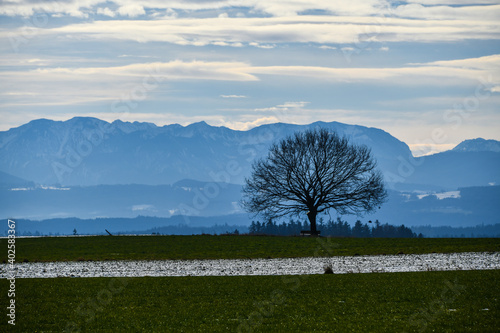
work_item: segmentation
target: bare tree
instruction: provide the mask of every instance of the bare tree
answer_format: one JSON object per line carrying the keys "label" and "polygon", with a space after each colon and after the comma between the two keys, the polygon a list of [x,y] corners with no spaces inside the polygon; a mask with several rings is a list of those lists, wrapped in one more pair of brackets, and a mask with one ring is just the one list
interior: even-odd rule
{"label": "bare tree", "polygon": [[317,235],[316,222],[317,215],[332,209],[341,214],[358,214],[371,211],[384,202],[387,196],[381,174],[376,167],[376,163],[369,148],[352,144],[344,137],[340,137],[335,133],[330,133],[325,128],[296,133],[271,146],[267,157],[254,162],[252,176],[246,180],[246,184],[243,188],[243,205],[247,211],[269,218],[277,218],[289,215],[298,215],[306,213],[311,227],[311,234]]}

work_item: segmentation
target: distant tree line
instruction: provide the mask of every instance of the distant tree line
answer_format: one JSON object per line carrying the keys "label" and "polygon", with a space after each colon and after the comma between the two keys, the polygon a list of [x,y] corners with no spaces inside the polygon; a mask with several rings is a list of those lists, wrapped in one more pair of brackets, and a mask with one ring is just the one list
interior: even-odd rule
{"label": "distant tree line", "polygon": [[500,223],[492,225],[485,225],[483,224],[474,226],[466,227],[437,226],[429,226],[431,225],[424,226],[412,227],[413,232],[422,233],[427,237],[432,238],[436,237],[441,238],[500,238]]}
{"label": "distant tree line", "polygon": [[215,225],[207,227],[199,227],[183,225],[179,224],[180,225],[157,227],[144,231],[137,231],[133,233],[137,234],[144,233],[144,234],[163,235],[198,235],[202,234],[219,235],[226,234],[238,235],[241,233],[247,233],[248,229],[246,226],[232,225],[225,224],[221,225]]}
{"label": "distant tree line", "polygon": [[[261,222],[253,221],[250,226],[224,224],[201,226],[186,225],[181,223],[159,227],[154,225],[162,222],[171,223],[169,219],[165,218],[147,217],[140,216],[134,219],[126,218],[101,218],[93,220],[82,220],[74,218],[55,219],[39,221],[33,221],[20,219],[16,221],[16,236],[54,236],[73,235],[77,229],[77,235],[106,235],[105,228],[111,231],[113,235],[130,234],[190,235],[195,234],[246,234],[293,235],[299,235],[301,230],[309,230],[310,226],[308,221],[301,222],[292,220],[288,222],[277,223],[273,221]],[[356,222],[352,228],[348,222],[339,219],[326,222],[321,217],[317,223],[322,236],[347,237],[414,237],[422,234],[427,238],[439,237],[464,238],[472,238],[487,237],[500,238],[500,223],[489,225],[484,224],[468,227],[434,226],[415,226],[410,228],[403,226],[395,226],[387,224],[382,224],[378,221],[371,223]],[[0,235],[7,236],[7,230],[4,226],[0,226]]]}
{"label": "distant tree line", "polygon": [[[326,222],[320,217],[318,224],[318,228],[322,236],[345,237],[357,237],[368,238],[372,237],[397,238],[406,238],[423,237],[422,233],[418,235],[409,228],[403,225],[399,226],[395,226],[387,224],[381,224],[378,220],[371,226],[358,220],[352,228],[348,222],[343,221],[338,217],[336,221],[330,220]],[[272,219],[262,223],[253,221],[249,227],[249,233],[254,235],[258,234],[277,235],[284,236],[299,235],[301,231],[309,229],[309,222],[294,221],[293,219],[288,222],[275,223]]]}

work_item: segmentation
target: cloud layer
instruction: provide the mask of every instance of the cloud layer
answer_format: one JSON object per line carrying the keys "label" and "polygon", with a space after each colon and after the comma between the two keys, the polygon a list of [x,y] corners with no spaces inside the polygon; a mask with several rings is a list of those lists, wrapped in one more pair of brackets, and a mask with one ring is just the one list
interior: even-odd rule
{"label": "cloud layer", "polygon": [[500,76],[500,0],[412,0],[401,2],[382,0],[331,1],[327,0],[176,0],[170,1],[148,0],[139,2],[130,0],[52,0],[45,1],[17,0],[0,2],[0,129],[4,130],[35,118],[66,119],[77,115],[98,117],[108,120],[152,121],[161,124],[177,122],[183,124],[204,120],[212,124],[244,129],[275,121],[302,123],[334,120],[385,128],[415,147],[430,146],[420,142],[437,128],[445,128],[448,141],[431,144],[439,149],[466,138],[481,136],[498,139]]}
{"label": "cloud layer", "polygon": [[[356,16],[319,16],[307,15],[284,17],[250,18],[202,18],[147,20],[105,20],[74,24],[51,28],[45,27],[32,27],[30,34],[59,36],[63,38],[95,40],[129,40],[142,43],[153,42],[166,42],[175,44],[200,46],[211,45],[240,47],[245,45],[267,47],[273,44],[295,43],[340,44],[356,44],[355,48],[366,47],[362,44],[378,42],[419,42],[460,41],[470,39],[500,39],[500,21],[495,13],[500,11],[500,6],[490,6],[489,11],[482,7],[482,12],[475,17],[464,14],[463,18],[455,19],[428,18],[424,19],[388,17]],[[21,27],[8,33],[21,36],[27,28]],[[0,36],[9,37],[4,31]]]}

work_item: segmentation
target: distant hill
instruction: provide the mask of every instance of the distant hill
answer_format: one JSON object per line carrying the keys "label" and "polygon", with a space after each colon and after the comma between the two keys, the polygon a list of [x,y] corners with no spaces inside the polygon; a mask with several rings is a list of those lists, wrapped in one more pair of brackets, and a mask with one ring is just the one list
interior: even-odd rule
{"label": "distant hill", "polygon": [[[394,225],[419,226],[425,225],[438,226],[466,227],[475,226],[481,224],[495,224],[500,223],[500,186],[485,186],[483,187],[473,187],[461,188],[455,191],[435,193],[401,192],[389,191],[389,195],[388,202],[381,206],[381,209],[370,215],[364,218],[374,220],[378,219],[382,222]],[[343,217],[351,222],[355,221],[359,217],[353,216]]]}
{"label": "distant hill", "polygon": [[14,217],[35,220],[76,217],[83,218],[112,217],[135,217],[139,215],[165,217],[176,215],[203,216],[225,215],[244,212],[237,204],[241,197],[241,185],[218,183],[207,183],[191,180],[184,180],[172,185],[109,185],[62,187],[45,187],[25,188],[13,190],[7,189],[0,189],[0,218]]}
{"label": "distant hill", "polygon": [[[27,219],[16,219],[16,235],[20,236],[57,235],[73,235],[73,231],[76,229],[78,235],[108,235],[107,230],[114,235],[122,233],[143,234],[161,233],[166,234],[177,234],[190,235],[196,233],[221,233],[232,232],[236,229],[242,232],[248,232],[246,215],[234,215],[215,217],[194,217],[190,218],[190,223],[187,224],[183,216],[175,216],[168,218],[162,218],[142,216],[138,216],[134,218],[101,218],[91,219],[69,218],[57,218],[40,221],[35,221]],[[0,225],[0,235],[6,236],[8,231],[7,223]]]}
{"label": "distant hill", "polygon": [[4,172],[0,171],[0,188],[9,188],[27,187],[31,187],[35,186],[35,183],[31,181],[26,180],[19,177],[14,176]]}
{"label": "distant hill", "polygon": [[[207,183],[191,180],[183,180],[172,185],[103,185],[83,187],[59,188],[39,188],[12,191],[8,189],[0,189],[0,219],[11,218],[37,220],[78,217],[84,219],[107,218],[134,218],[140,215],[167,218],[173,217],[171,221],[193,226],[202,217],[205,226],[226,223],[230,225],[249,225],[253,217],[247,215],[238,204],[241,198],[241,185],[218,183]],[[480,224],[493,224],[500,223],[500,186],[466,187],[455,191],[435,193],[401,192],[389,190],[388,201],[372,214],[363,217],[353,216],[341,217],[353,224],[359,218],[365,221],[378,219],[383,223],[395,225],[418,226],[424,225],[439,226],[474,226]],[[128,229],[115,228],[114,230],[146,230],[127,227]],[[330,216],[335,219],[337,212],[331,211]],[[260,216],[254,219],[265,222]],[[160,226],[155,224],[145,229]]]}
{"label": "distant hill", "polygon": [[[38,233],[45,234],[72,234],[75,227],[79,234],[106,234],[105,229],[113,233],[121,232],[144,233],[155,232],[181,234],[222,232],[238,230],[244,233],[252,220],[263,222],[268,222],[260,217],[253,218],[244,213],[235,211],[231,214],[217,215],[217,212],[229,212],[233,202],[238,200],[238,193],[235,187],[229,186],[222,190],[217,200],[207,204],[206,208],[199,211],[199,216],[183,216],[178,214],[170,216],[169,208],[177,209],[179,202],[193,203],[197,195],[195,190],[200,183],[187,180],[171,187],[142,185],[138,186],[111,185],[65,190],[46,190],[9,192],[1,189],[0,194],[7,193],[9,200],[0,200],[0,212],[7,213],[16,220],[16,234]],[[341,216],[352,225],[359,219],[364,223],[379,221],[383,224],[403,225],[430,236],[458,236],[474,232],[476,236],[498,236],[498,229],[481,228],[471,229],[476,226],[499,225],[500,207],[500,186],[462,188],[456,191],[431,194],[403,193],[389,190],[389,200],[376,213],[366,216]],[[325,221],[337,219],[335,211],[329,215],[319,216]],[[7,223],[0,225],[0,235],[6,235],[8,228]],[[134,212],[132,202],[149,203],[137,206]],[[292,217],[296,221],[306,222],[306,218]],[[67,215],[58,215],[53,213],[65,211]],[[450,229],[444,226],[465,228],[469,229]],[[34,212],[40,215],[30,217]],[[223,228],[210,228],[215,225]],[[83,218],[69,217],[77,215]]]}
{"label": "distant hill", "polygon": [[412,168],[405,179],[407,184],[414,184],[407,189],[415,188],[419,189],[448,190],[464,187],[496,185],[500,184],[500,153],[489,151],[467,151],[459,152],[452,150],[432,155],[415,158],[414,162],[416,166]]}
{"label": "distant hill", "polygon": [[500,141],[494,140],[487,140],[481,138],[466,140],[462,142],[451,150],[458,152],[480,152],[485,151],[496,152],[500,152]]}

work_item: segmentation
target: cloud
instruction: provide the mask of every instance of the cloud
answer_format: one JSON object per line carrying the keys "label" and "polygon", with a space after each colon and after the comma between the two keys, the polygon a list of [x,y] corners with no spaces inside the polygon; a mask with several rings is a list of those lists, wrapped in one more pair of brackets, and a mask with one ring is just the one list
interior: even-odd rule
{"label": "cloud", "polygon": [[0,101],[0,105],[3,109],[18,106],[29,106],[36,107],[90,104],[95,103],[111,103],[118,100],[131,99],[135,102],[153,98],[158,87],[170,84],[175,81],[186,80],[238,81],[242,82],[259,80],[255,76],[247,72],[248,64],[235,62],[209,62],[195,61],[191,62],[173,61],[165,63],[142,63],[111,67],[76,67],[40,68],[34,69],[0,72],[0,89],[10,94],[4,96]]}
{"label": "cloud", "polygon": [[498,4],[498,0],[444,0],[408,0],[405,2],[410,3],[415,3],[423,5],[455,5],[453,6],[462,5],[481,5],[494,4]]}
{"label": "cloud", "polygon": [[283,115],[285,111],[286,112],[290,111],[291,110],[297,110],[301,109],[306,106],[310,102],[299,101],[301,102],[286,102],[280,105],[277,105],[272,107],[262,108],[258,108],[254,109],[254,111],[261,112],[276,112],[274,113],[279,114]]}
{"label": "cloud", "polygon": [[[33,69],[42,59],[37,59],[25,68],[9,71],[0,72],[1,89],[6,93],[0,103],[4,108],[18,105],[73,105],[116,100],[124,95],[137,94],[152,98],[150,92],[161,85],[172,84],[180,80],[242,82],[256,82],[269,79],[264,76],[272,76],[280,80],[290,81],[294,77],[299,79],[306,78],[319,82],[378,84],[382,83],[388,86],[431,86],[442,87],[444,83],[449,86],[478,86],[481,91],[497,92],[500,82],[500,69],[499,64],[500,54],[477,58],[442,61],[387,68],[343,68],[312,66],[255,66],[241,62],[174,61],[166,62],[136,63],[122,66],[96,67],[40,67]],[[292,109],[302,109],[309,104],[304,101],[288,101],[270,108],[256,109],[256,111],[280,111]],[[244,95],[229,94],[220,96],[224,98],[246,98]]]}
{"label": "cloud", "polygon": [[[184,45],[204,46],[213,44],[232,46],[249,45],[264,48],[272,48],[278,44],[295,43],[340,44],[355,44],[371,42],[422,42],[459,41],[474,39],[500,39],[500,21],[492,19],[490,11],[482,6],[476,20],[469,18],[444,20],[428,18],[424,19],[362,16],[353,17],[347,16],[331,16],[305,15],[285,17],[244,18],[189,18],[142,20],[99,20],[50,28],[33,28],[34,32],[41,36],[60,36],[65,39],[130,40],[143,43],[152,42],[163,42]],[[120,7],[118,11],[121,15],[143,15],[139,7]],[[22,27],[12,33],[22,34]],[[7,37],[5,33],[0,32],[0,36]],[[360,47],[353,45],[347,47]]]}
{"label": "cloud", "polygon": [[167,8],[165,12],[165,14],[164,18],[167,19],[176,19],[178,17],[178,13],[174,10],[171,8]]}
{"label": "cloud", "polygon": [[[186,79],[236,81],[254,81],[259,80],[253,74],[249,74],[246,70],[250,65],[239,62],[211,62],[199,61],[185,62],[177,60],[165,63],[160,62],[146,63],[139,63],[122,66],[108,67],[52,68],[39,68],[24,74],[35,77],[44,77],[45,79],[62,80],[94,80],[98,78],[106,79],[115,78],[112,80],[123,80],[124,77],[157,78],[160,80],[181,80]],[[5,72],[0,75],[20,75],[20,73],[12,72]]]}
{"label": "cloud", "polygon": [[105,15],[106,16],[111,17],[115,17],[116,15],[116,13],[111,10],[107,7],[103,8],[98,8],[97,10],[97,14]]}
{"label": "cloud", "polygon": [[3,3],[0,7],[0,15],[29,17],[37,14],[41,14],[53,17],[61,17],[61,14],[79,18],[88,18],[89,14],[95,12],[91,9],[98,4],[104,4],[107,2],[100,0],[84,0],[78,1],[74,0],[64,1],[55,0],[51,1],[40,1],[19,0]]}
{"label": "cloud", "polygon": [[139,204],[137,205],[133,205],[132,207],[132,211],[157,211],[154,205],[146,204]]}
{"label": "cloud", "polygon": [[293,16],[309,10],[321,10],[336,14],[349,15],[369,15],[380,11],[380,7],[383,2],[378,0],[352,0],[348,2],[335,2],[320,0],[297,0],[286,2],[279,0],[224,0],[202,1],[189,1],[183,0],[165,1],[151,0],[141,1],[141,6],[130,0],[98,0],[42,1],[18,0],[3,4],[0,13],[11,16],[19,15],[26,16],[42,10],[47,13],[53,14],[58,13],[77,13],[90,12],[111,4],[124,9],[121,15],[136,14],[141,12],[140,7],[158,10],[171,8],[183,11],[190,11],[225,10],[233,8],[248,8],[248,12],[258,12],[274,16]]}
{"label": "cloud", "polygon": [[412,152],[413,156],[417,157],[430,155],[441,152],[449,150],[455,147],[457,145],[448,143],[444,144],[432,143],[426,143],[424,144],[409,144],[409,147]]}
{"label": "cloud", "polygon": [[476,6],[453,7],[451,6],[424,6],[420,4],[409,4],[407,5],[401,5],[394,9],[394,14],[402,18],[409,18],[427,20],[454,20],[475,21],[486,20],[491,21],[498,20],[499,15],[500,5]]}
{"label": "cloud", "polygon": [[341,48],[341,51],[346,52],[351,52],[355,50],[355,48],[351,47],[345,47]]}
{"label": "cloud", "polygon": [[284,104],[280,105],[279,105],[276,107],[283,108],[302,108],[306,106],[306,105],[310,103],[311,102],[307,102],[301,101],[299,102],[285,102]]}
{"label": "cloud", "polygon": [[225,98],[234,98],[238,99],[243,98],[247,98],[247,96],[243,95],[220,95],[220,97]]}
{"label": "cloud", "polygon": [[127,16],[132,18],[135,17],[146,14],[143,6],[134,4],[133,4],[122,6],[118,9],[118,13],[122,16]]}
{"label": "cloud", "polygon": [[500,70],[500,54],[496,54],[492,55],[475,58],[461,59],[442,61],[435,61],[426,64],[432,66],[434,65],[447,67],[460,68],[478,69],[489,70]]}
{"label": "cloud", "polygon": [[[260,74],[284,76],[308,77],[323,80],[330,80],[342,82],[347,81],[383,80],[408,77],[413,78],[418,77],[453,78],[459,82],[457,79],[475,79],[484,74],[493,73],[498,73],[499,69],[494,61],[484,61],[480,58],[435,62],[404,67],[394,68],[343,68],[308,66],[253,66],[249,64],[238,62],[213,62],[199,61],[185,62],[177,60],[165,63],[160,62],[131,64],[123,66],[107,67],[88,67],[72,68],[68,67],[46,68],[39,68],[22,72],[0,72],[0,77],[35,80],[70,81],[91,81],[99,79],[105,81],[123,81],[125,77],[136,78],[158,77],[162,80],[190,80],[255,81],[261,80],[256,75]],[[303,102],[294,102],[294,105],[281,105],[281,107],[296,106]],[[491,56],[490,59],[494,60],[500,56]],[[235,95],[223,95],[227,97],[235,97]]]}
{"label": "cloud", "polygon": [[148,13],[153,17],[157,18],[163,10],[167,12],[164,18],[177,18],[177,11],[187,13],[203,12],[208,13],[212,12],[222,19],[226,18],[229,11],[238,9],[239,17],[246,15],[242,11],[252,15],[269,16],[274,18],[293,17],[302,17],[304,13],[315,11],[322,12],[324,16],[357,18],[362,17],[373,19],[378,17],[383,19],[393,17],[418,19],[427,21],[432,20],[456,20],[479,21],[487,19],[494,21],[498,19],[498,1],[490,0],[475,1],[453,0],[412,0],[398,4],[385,0],[356,0],[346,1],[300,0],[289,1],[275,0],[224,0],[202,1],[177,0],[171,1],[148,0],[138,3],[131,0],[70,0],[66,1],[54,0],[43,1],[17,0],[4,3],[0,8],[0,15],[29,17],[37,13],[45,13],[51,17],[61,16],[61,14],[84,18],[97,14],[111,16],[112,11],[108,8],[118,8],[119,16],[133,18]]}
{"label": "cloud", "polygon": [[483,82],[488,88],[500,83],[500,55],[493,55],[484,57],[413,64],[401,67],[372,68],[344,68],[309,66],[252,66],[247,69],[248,73],[256,75],[263,74],[267,75],[304,77],[337,82],[369,82],[384,81],[389,84],[396,84],[419,85],[433,84],[441,86],[445,83],[451,85],[459,85]]}
{"label": "cloud", "polygon": [[487,71],[457,68],[451,68],[443,66],[431,66],[388,68],[338,68],[307,66],[264,66],[248,68],[248,72],[255,75],[262,74],[278,76],[289,76],[302,77],[335,82],[367,82],[385,81],[392,84],[399,83],[414,85],[434,83],[435,84],[441,84],[446,82],[442,80],[448,79],[447,84],[458,85],[478,79],[482,76],[488,75]]}
{"label": "cloud", "polygon": [[328,50],[336,50],[337,48],[338,47],[334,47],[325,45],[322,45],[318,48]]}
{"label": "cloud", "polygon": [[[236,130],[246,131],[246,130],[266,124],[270,124],[274,123],[279,122],[279,119],[275,117],[262,117],[255,119],[253,115],[252,120],[234,120],[220,119],[218,123],[215,124],[218,126],[224,126]],[[247,117],[243,116],[242,119]]]}
{"label": "cloud", "polygon": [[271,49],[275,48],[275,45],[266,45],[255,42],[251,42],[247,44],[250,46],[251,46],[264,49]]}

